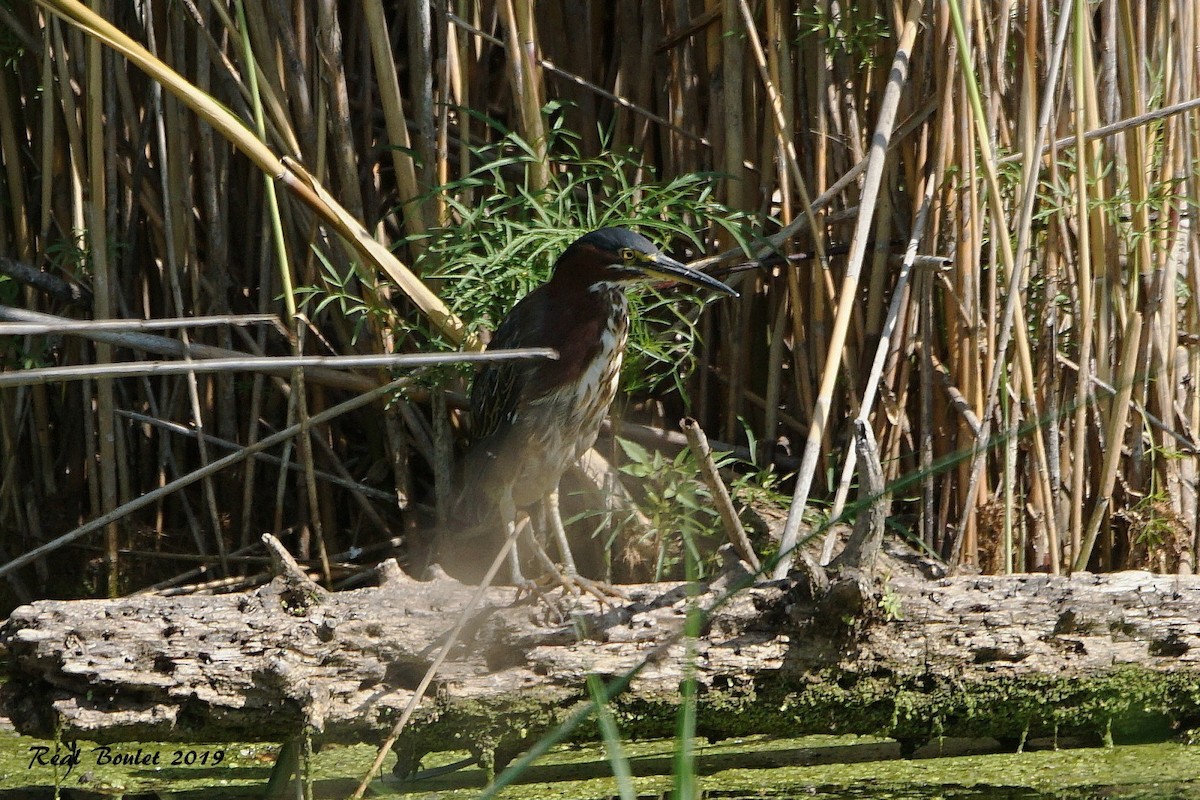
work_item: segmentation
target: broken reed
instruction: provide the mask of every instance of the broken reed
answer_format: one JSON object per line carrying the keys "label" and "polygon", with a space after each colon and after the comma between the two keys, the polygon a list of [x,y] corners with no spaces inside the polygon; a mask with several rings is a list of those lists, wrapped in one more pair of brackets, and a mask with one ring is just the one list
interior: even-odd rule
{"label": "broken reed", "polygon": [[[1100,127],[1200,96],[1194,60],[1200,10],[1187,3],[979,2],[748,3],[741,0],[665,0],[643,3],[446,0],[408,5],[262,2],[233,5],[200,3],[95,3],[96,10],[251,125],[259,103],[267,144],[302,164],[406,264],[422,253],[425,231],[456,223],[449,199],[470,207],[489,187],[465,183],[483,146],[515,130],[534,157],[516,183],[535,193],[558,168],[552,130],[573,131],[580,154],[637,151],[633,182],[714,171],[722,201],[756,219],[755,235],[789,230],[778,252],[811,256],[745,273],[740,301],[712,308],[702,319],[705,361],[689,380],[691,409],[718,440],[735,441],[744,419],[759,442],[786,441],[797,456],[811,433],[820,444],[809,492],[817,511],[837,497],[852,417],[863,411],[875,427],[899,525],[937,552],[992,571],[1131,567],[1190,569],[1196,549],[1196,502],[1198,234],[1190,223],[1197,144],[1193,110],[1094,137]],[[252,355],[380,353],[428,348],[429,323],[391,282],[352,270],[354,253],[283,192],[274,238],[262,174],[212,129],[108,48],[31,2],[0,10],[7,56],[0,95],[0,144],[8,189],[0,226],[3,254],[89,285],[95,300],[87,311],[8,281],[5,303],[50,313],[113,319],[284,312],[282,262],[292,285],[338,302],[308,303],[289,325],[292,343],[266,328],[194,328],[184,340]],[[344,400],[344,389],[313,378],[201,373],[0,389],[0,527],[7,559],[212,460],[188,439],[130,421],[126,411],[182,422],[243,446]],[[389,536],[402,525],[395,508],[369,513],[318,471],[388,487],[407,508],[419,462],[435,462],[441,435],[405,397],[390,405],[305,429],[303,476],[260,466],[215,475],[105,529],[108,563],[93,589],[118,591],[117,549],[139,545],[219,556],[257,540],[257,531],[294,529],[299,554]],[[861,174],[808,213],[809,203],[866,160],[906,17],[918,20],[853,311],[834,329],[863,182]],[[106,363],[145,355],[73,337],[26,335],[4,342],[5,368]],[[949,259],[947,269],[917,268],[892,305],[906,243],[925,197],[928,215],[914,252]],[[878,396],[860,410],[867,374],[886,329]],[[144,563],[128,562],[124,588],[151,582]],[[734,243],[719,224],[705,231],[715,252]],[[821,408],[828,424],[810,429]]]}

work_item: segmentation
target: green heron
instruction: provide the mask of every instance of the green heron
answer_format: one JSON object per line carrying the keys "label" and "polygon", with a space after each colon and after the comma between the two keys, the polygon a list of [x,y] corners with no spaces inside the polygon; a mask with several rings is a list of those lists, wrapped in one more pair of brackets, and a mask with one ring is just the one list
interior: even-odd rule
{"label": "green heron", "polygon": [[[678,281],[736,297],[736,292],[718,280],[663,255],[645,237],[623,228],[605,228],[586,234],[570,245],[556,262],[550,280],[519,300],[496,330],[489,349],[548,347],[558,350],[558,360],[510,361],[490,363],[477,375],[470,390],[473,441],[464,458],[459,493],[452,516],[460,541],[483,527],[503,525],[508,538],[517,537],[516,513],[540,502],[562,557],[565,583],[586,587],[577,573],[558,509],[558,485],[563,473],[593,445],[616,391],[628,328],[626,285],[652,280]],[[523,584],[514,541],[508,555],[514,584]]]}

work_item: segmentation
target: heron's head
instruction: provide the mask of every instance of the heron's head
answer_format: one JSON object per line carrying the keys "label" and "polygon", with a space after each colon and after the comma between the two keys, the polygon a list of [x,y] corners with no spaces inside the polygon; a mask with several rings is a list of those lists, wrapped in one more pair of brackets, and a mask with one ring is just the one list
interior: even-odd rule
{"label": "heron's head", "polygon": [[620,285],[656,280],[678,281],[700,288],[708,288],[728,296],[737,296],[737,292],[715,278],[691,268],[663,254],[647,238],[624,228],[609,227],[590,232],[573,242],[556,262],[555,275],[584,281],[589,286]]}

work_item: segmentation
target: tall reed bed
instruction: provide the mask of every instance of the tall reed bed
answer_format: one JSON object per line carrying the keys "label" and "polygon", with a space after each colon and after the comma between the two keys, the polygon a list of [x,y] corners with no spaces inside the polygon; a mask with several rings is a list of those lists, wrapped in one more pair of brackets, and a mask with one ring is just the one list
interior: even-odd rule
{"label": "tall reed bed", "polygon": [[[0,556],[5,562],[44,546],[26,567],[5,571],[13,600],[50,592],[128,591],[202,563],[176,580],[245,586],[261,530],[292,531],[294,549],[334,580],[339,554],[401,534],[420,487],[444,471],[449,437],[436,375],[390,400],[309,425],[330,407],[389,380],[379,369],[191,373],[110,378],[107,364],[155,358],[406,353],[470,340],[547,270],[555,243],[598,221],[639,222],[677,252],[736,273],[743,297],[700,316],[686,403],[718,440],[737,445],[750,432],[763,458],[798,470],[785,542],[842,508],[854,478],[849,432],[858,415],[873,424],[894,495],[894,527],[948,560],[992,571],[1146,568],[1190,571],[1197,546],[1198,235],[1190,221],[1195,192],[1198,8],[1177,0],[881,2],[440,0],[408,3],[92,1],[88,7],[213,102],[212,108],[113,49],[114,38],[80,26],[79,2],[23,0],[1,6],[0,147],[5,177],[0,215],[0,317],[30,324],[27,311],[85,320],[193,320],[166,331],[69,331],[52,319],[50,333],[8,329],[0,345]],[[294,423],[301,432],[276,454],[285,466],[251,457],[125,513],[126,504]],[[627,418],[673,430],[683,403],[669,381]],[[32,370],[53,365],[95,365],[86,379],[59,383]],[[510,270],[512,293],[492,292],[471,263]],[[101,530],[48,546],[89,520],[110,519]],[[14,277],[32,265],[48,288]],[[355,242],[353,219],[375,240]],[[221,127],[228,111],[245,129]]]}

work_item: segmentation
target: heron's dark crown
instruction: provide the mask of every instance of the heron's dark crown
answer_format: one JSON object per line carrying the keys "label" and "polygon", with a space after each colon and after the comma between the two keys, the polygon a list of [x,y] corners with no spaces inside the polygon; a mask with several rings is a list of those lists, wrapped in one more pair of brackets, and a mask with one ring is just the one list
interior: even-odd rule
{"label": "heron's dark crown", "polygon": [[637,278],[639,273],[625,269],[639,264],[652,261],[658,256],[659,251],[648,239],[625,228],[607,227],[590,232],[576,240],[564,251],[555,264],[555,278],[561,273],[571,273],[573,277],[586,277],[601,281],[607,281],[616,278]]}
{"label": "heron's dark crown", "polygon": [[588,233],[578,239],[568,248],[568,252],[575,247],[595,249],[611,255],[619,255],[622,249],[629,248],[646,255],[656,255],[659,251],[649,240],[639,234],[627,229],[616,227],[606,227]]}

